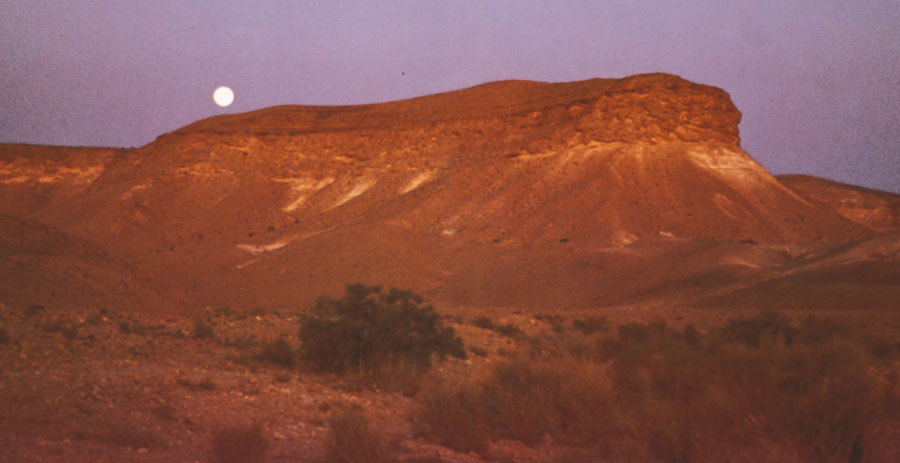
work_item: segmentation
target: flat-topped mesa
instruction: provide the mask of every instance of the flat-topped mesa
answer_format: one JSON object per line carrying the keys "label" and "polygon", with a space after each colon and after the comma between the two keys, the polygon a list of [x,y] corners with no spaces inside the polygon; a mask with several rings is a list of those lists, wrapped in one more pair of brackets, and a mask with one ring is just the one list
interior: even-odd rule
{"label": "flat-topped mesa", "polygon": [[[798,250],[871,237],[873,222],[839,215],[828,205],[782,184],[739,147],[738,126],[741,116],[725,91],[664,74],[648,74],[616,80],[596,79],[570,83],[494,82],[462,90],[389,103],[337,107],[283,106],[201,120],[133,151],[71,155],[53,150],[42,163],[19,147],[0,148],[0,204],[26,205],[0,212],[18,214],[99,248],[110,258],[96,259],[112,289],[96,305],[116,304],[130,296],[137,280],[150,292],[198,306],[304,307],[314,303],[313,297],[358,281],[410,288],[449,305],[541,308],[593,307],[664,287],[671,281],[718,281],[719,271],[764,277],[784,249]],[[52,287],[70,287],[69,294],[91,290],[95,284],[70,283],[69,255],[63,255],[48,272]],[[682,265],[685,250],[724,246],[724,258],[712,267]],[[15,221],[0,222],[10,232],[0,238],[27,248]],[[120,268],[134,269],[133,280],[117,278]],[[12,279],[6,294],[25,294]],[[45,265],[43,255],[34,255],[34,265]],[[33,295],[51,286],[31,286]],[[893,250],[877,242],[869,248]]]}
{"label": "flat-topped mesa", "polygon": [[[352,106],[279,106],[246,113],[211,117],[173,132],[179,135],[203,133],[273,136],[299,136],[315,133],[348,131],[425,129],[430,136],[447,128],[467,136],[495,138],[499,130],[509,142],[501,150],[530,151],[559,143],[618,142],[634,143],[701,142],[739,146],[738,124],[742,117],[726,92],[718,88],[694,83],[670,74],[656,73],[633,76],[621,79],[598,79],[561,83],[546,83],[527,81],[499,81],[455,91],[394,102]],[[543,140],[534,146],[534,139]]]}
{"label": "flat-topped mesa", "polygon": [[632,143],[651,142],[692,142],[719,143],[739,147],[738,125],[742,116],[726,92],[717,88],[693,83],[675,76],[664,74],[645,74],[614,81],[604,96],[593,102],[578,126],[597,141],[616,141]]}

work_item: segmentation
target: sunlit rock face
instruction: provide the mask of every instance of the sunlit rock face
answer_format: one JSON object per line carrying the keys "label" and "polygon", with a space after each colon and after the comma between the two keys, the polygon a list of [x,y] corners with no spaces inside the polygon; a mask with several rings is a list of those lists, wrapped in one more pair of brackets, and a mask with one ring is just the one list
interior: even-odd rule
{"label": "sunlit rock face", "polygon": [[[871,236],[872,225],[844,216],[780,183],[740,148],[738,126],[741,116],[724,91],[664,74],[552,84],[522,81],[496,82],[454,92],[389,103],[341,107],[282,106],[201,120],[134,150],[107,153],[80,163],[81,174],[56,176],[78,187],[63,195],[34,193],[29,210],[5,209],[98,245],[155,291],[180,304],[289,307],[307,304],[320,294],[338,291],[349,281],[410,287],[446,304],[476,304],[552,308],[597,306],[622,300],[686,274],[676,268],[679,255],[696,248],[747,243],[799,250]],[[6,146],[0,171],[5,192],[27,175],[15,147]],[[773,265],[769,254],[757,257],[769,263],[749,266],[756,269]]]}

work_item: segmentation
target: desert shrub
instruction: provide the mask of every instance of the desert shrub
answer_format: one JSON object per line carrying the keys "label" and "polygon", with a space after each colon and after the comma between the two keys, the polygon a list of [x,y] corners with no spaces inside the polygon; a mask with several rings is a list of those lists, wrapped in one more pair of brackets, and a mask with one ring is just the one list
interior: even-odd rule
{"label": "desert shrub", "polygon": [[846,344],[829,344],[825,345],[800,345],[770,349],[755,349],[729,348],[720,355],[718,369],[723,375],[721,381],[724,387],[729,388],[733,406],[755,418],[746,431],[779,442],[795,446],[812,461],[846,461],[863,447],[862,437],[866,431],[883,414],[881,392],[876,380],[868,372],[871,362],[857,347]]}
{"label": "desert shrub", "polygon": [[729,320],[719,329],[719,335],[727,342],[739,342],[751,347],[758,347],[765,343],[777,343],[792,344],[798,335],[798,330],[786,316],[772,311],[764,311],[750,317],[740,318],[733,318]]}
{"label": "desert shrub", "polygon": [[108,312],[106,308],[101,308],[87,319],[87,323],[91,325],[101,325],[104,321],[108,320]]}
{"label": "desert shrub", "polygon": [[450,388],[441,389],[422,395],[415,421],[417,430],[428,438],[460,451],[484,451],[492,438],[511,438],[530,444],[539,444],[549,435],[559,443],[592,446],[609,432],[607,412],[610,404],[608,383],[596,367],[580,362],[545,362],[517,358],[498,365],[488,379],[479,383],[454,389]]}
{"label": "desert shrub", "polygon": [[480,328],[490,330],[506,336],[513,337],[518,336],[523,334],[522,330],[515,326],[509,323],[502,325],[495,324],[493,320],[488,317],[483,316],[477,318],[473,321],[473,325]]}
{"label": "desert shrub", "polygon": [[343,299],[320,298],[308,317],[302,322],[299,333],[301,341],[299,356],[304,364],[316,371],[340,373],[357,372],[377,376],[379,370],[404,363],[425,371],[431,367],[433,355],[466,358],[464,346],[451,327],[444,327],[440,315],[429,305],[423,304],[423,298],[409,291],[393,289],[383,293],[380,287],[369,287],[359,284],[348,285]]}
{"label": "desert shrub", "polygon": [[572,319],[572,328],[583,333],[588,335],[607,331],[609,327],[608,320],[604,317],[599,317],[594,316],[583,319]]}
{"label": "desert shrub", "polygon": [[214,338],[214,331],[212,326],[207,322],[203,319],[198,317],[194,320],[193,329],[193,337],[197,339]]}
{"label": "desert shrub", "polygon": [[762,458],[801,454],[806,461],[829,462],[861,461],[881,421],[889,420],[900,412],[900,383],[891,373],[895,367],[867,347],[871,332],[855,333],[846,323],[828,319],[808,319],[796,325],[779,314],[762,314],[729,321],[705,334],[688,325],[682,332],[660,323],[631,323],[620,326],[616,333],[596,340],[593,353],[575,352],[563,348],[539,350],[549,357],[518,358],[497,364],[485,380],[421,395],[415,423],[426,437],[459,450],[483,450],[490,439],[512,438],[532,445],[549,436],[556,442],[593,449],[593,453],[614,460],[696,461],[715,452],[717,460],[731,460],[737,455],[757,455]]}
{"label": "desert shrub", "polygon": [[558,325],[562,325],[565,319],[565,317],[561,315],[555,314],[536,314],[533,318],[537,320],[542,320],[547,322],[554,326]]}
{"label": "desert shrub", "polygon": [[210,459],[211,463],[255,463],[265,461],[269,445],[268,439],[264,436],[262,425],[257,423],[252,425],[238,425],[215,429],[212,434],[212,454]]}
{"label": "desert shrub", "polygon": [[176,380],[177,384],[189,390],[196,391],[212,391],[217,388],[216,384],[210,378],[206,378],[199,382],[194,382],[188,379],[182,378]]}
{"label": "desert shrub", "polygon": [[606,431],[606,412],[609,404],[608,383],[596,367],[584,362],[555,361],[551,362],[519,358],[497,365],[492,375],[482,386],[483,399],[494,408],[491,426],[498,437],[509,437],[530,444],[538,444],[547,434],[559,442],[570,444],[584,444],[595,441]]}
{"label": "desert shrub", "polygon": [[859,340],[858,344],[862,349],[878,359],[889,363],[898,360],[898,354],[900,354],[900,336],[895,332],[891,332],[889,328],[883,325],[870,324],[858,327],[858,332],[853,333],[853,338]]}
{"label": "desert shrub", "polygon": [[485,349],[479,346],[470,345],[468,349],[469,349],[469,352],[481,357],[487,357],[488,353],[489,352]]}
{"label": "desert shrub", "polygon": [[811,315],[802,320],[797,329],[797,336],[801,342],[808,343],[826,343],[831,342],[837,339],[847,339],[851,337],[852,327],[846,322],[842,322],[834,318],[822,317]]}
{"label": "desert shrub", "polygon": [[552,329],[556,332],[560,332],[565,329],[564,320],[565,322],[565,317],[561,315],[553,314],[538,314],[533,317],[536,320],[541,320],[545,321],[551,325]]}
{"label": "desert shrub", "polygon": [[483,393],[476,385],[466,385],[462,387],[442,387],[421,396],[414,420],[417,432],[429,439],[447,447],[463,452],[485,452],[491,439],[491,419],[486,415],[489,413],[483,401]]}
{"label": "desert shrub", "polygon": [[120,332],[124,334],[128,334],[145,335],[147,331],[147,327],[139,322],[135,321],[130,321],[124,320],[119,323],[118,328]]}
{"label": "desert shrub", "polygon": [[262,359],[273,364],[285,367],[293,367],[296,363],[296,354],[294,350],[284,337],[279,337],[264,344],[261,355]]}
{"label": "desert shrub", "polygon": [[365,417],[357,412],[350,411],[338,414],[330,421],[329,432],[326,438],[324,462],[329,463],[385,463],[394,461],[393,455],[397,447],[396,443],[390,441],[387,437],[372,429]]}
{"label": "desert shrub", "polygon": [[6,344],[10,342],[10,336],[8,331],[4,328],[0,328],[0,344]]}

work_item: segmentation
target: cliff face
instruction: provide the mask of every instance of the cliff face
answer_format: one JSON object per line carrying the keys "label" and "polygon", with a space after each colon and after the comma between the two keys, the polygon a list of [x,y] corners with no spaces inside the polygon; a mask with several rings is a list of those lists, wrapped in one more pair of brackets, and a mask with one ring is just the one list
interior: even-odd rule
{"label": "cliff face", "polygon": [[352,281],[410,287],[449,304],[525,305],[538,307],[591,306],[617,301],[684,274],[676,268],[678,255],[700,246],[747,242],[777,246],[812,247],[866,237],[873,231],[785,187],[739,148],[738,124],[741,116],[724,91],[661,73],[617,80],[603,79],[557,84],[517,81],[491,83],[464,90],[391,103],[345,107],[284,106],[201,120],[135,150],[99,154],[81,167],[94,169],[59,195],[26,188],[44,173],[24,173],[33,147],[5,146],[0,173],[4,193],[30,208],[8,207],[1,212],[21,215],[99,245],[155,290],[187,304],[292,306],[305,304]]}

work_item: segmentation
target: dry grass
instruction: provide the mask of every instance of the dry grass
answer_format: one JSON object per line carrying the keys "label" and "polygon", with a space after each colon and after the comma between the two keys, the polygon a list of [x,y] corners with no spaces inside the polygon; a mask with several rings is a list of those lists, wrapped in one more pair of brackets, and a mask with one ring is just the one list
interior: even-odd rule
{"label": "dry grass", "polygon": [[497,364],[489,378],[458,387],[440,389],[421,396],[415,420],[418,429],[425,437],[458,450],[486,452],[492,439],[507,438],[538,446],[547,440],[588,450],[602,458],[631,461],[695,461],[726,460],[749,461],[755,458],[780,458],[793,455],[806,462],[862,462],[879,423],[896,417],[900,411],[897,379],[889,374],[900,354],[891,344],[871,349],[872,330],[856,328],[844,322],[811,318],[796,325],[780,315],[767,313],[730,321],[703,334],[690,325],[678,332],[661,323],[631,323],[620,326],[615,334],[593,338],[592,346],[579,337],[579,348],[572,352],[573,333],[557,333],[557,347],[551,348],[549,335],[534,342],[541,345],[528,353]]}
{"label": "dry grass", "polygon": [[576,319],[572,320],[572,328],[587,335],[606,332],[609,328],[609,321],[604,317],[599,317],[594,316],[581,319]]}
{"label": "dry grass", "polygon": [[348,411],[336,415],[330,422],[329,433],[326,439],[324,462],[329,463],[385,463],[395,461],[393,456],[398,444],[390,440],[382,434],[372,429],[367,419],[358,412]]}
{"label": "dry grass", "polygon": [[475,326],[484,329],[490,330],[508,337],[516,337],[524,334],[521,329],[509,323],[502,325],[498,325],[489,317],[482,316],[475,319],[472,323]]}

